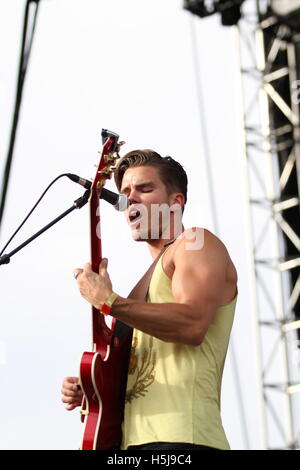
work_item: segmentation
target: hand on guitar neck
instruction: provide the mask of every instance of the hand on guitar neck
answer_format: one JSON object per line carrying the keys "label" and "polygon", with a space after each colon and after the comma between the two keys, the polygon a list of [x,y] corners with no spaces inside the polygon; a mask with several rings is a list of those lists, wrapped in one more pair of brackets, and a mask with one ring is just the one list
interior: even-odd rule
{"label": "hand on guitar neck", "polygon": [[99,266],[99,272],[97,273],[93,271],[90,263],[86,263],[83,269],[77,268],[74,272],[81,295],[92,305],[96,308],[100,309],[101,307],[112,292],[112,285],[107,269],[108,261],[105,257],[101,262]]}

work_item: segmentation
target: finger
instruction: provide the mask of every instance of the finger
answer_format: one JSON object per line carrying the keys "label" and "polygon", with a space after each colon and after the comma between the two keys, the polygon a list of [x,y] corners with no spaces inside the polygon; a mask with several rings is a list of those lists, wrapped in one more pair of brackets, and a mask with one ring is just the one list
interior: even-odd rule
{"label": "finger", "polygon": [[81,388],[79,384],[73,383],[65,383],[65,381],[62,385],[61,393],[64,394],[71,396],[74,396],[82,394]]}
{"label": "finger", "polygon": [[85,264],[83,269],[86,274],[88,274],[92,272],[92,270],[91,263],[87,263]]}
{"label": "finger", "polygon": [[72,405],[66,405],[65,408],[66,410],[70,411],[74,409],[75,407]]}
{"label": "finger", "polygon": [[68,389],[63,388],[61,391],[61,394],[67,397],[76,397],[80,395],[78,394],[82,392],[77,391],[72,391]]}
{"label": "finger", "polygon": [[100,275],[104,275],[106,273],[108,264],[108,260],[107,258],[103,258],[103,259],[100,264],[99,267],[99,273]]}
{"label": "finger", "polygon": [[61,393],[63,396],[75,398],[79,397],[82,393],[82,392],[78,390],[77,391],[69,390],[71,389],[62,388]]}
{"label": "finger", "polygon": [[73,385],[66,387],[63,386],[61,390],[61,393],[64,395],[71,396],[75,396],[79,393],[81,393],[77,387]]}
{"label": "finger", "polygon": [[66,410],[71,411],[76,407],[72,405],[66,405],[65,408]]}
{"label": "finger", "polygon": [[79,378],[77,377],[67,377],[63,379],[62,387],[63,389],[72,390],[76,391],[78,388],[79,382]]}
{"label": "finger", "polygon": [[62,396],[61,401],[66,404],[73,404],[78,402],[78,400],[73,399],[75,398],[64,396]]}
{"label": "finger", "polygon": [[78,406],[80,405],[78,404],[69,404],[65,406],[65,409],[69,411],[70,411],[74,409]]}
{"label": "finger", "polygon": [[82,399],[82,396],[80,396],[72,397],[64,395],[61,397],[61,401],[64,403],[69,404],[75,404],[81,403]]}
{"label": "finger", "polygon": [[78,384],[79,382],[79,377],[75,376],[68,376],[64,378],[63,382],[73,383],[74,384]]}
{"label": "finger", "polygon": [[79,275],[83,272],[83,269],[79,268],[76,268],[73,272],[73,274],[75,278],[76,279],[77,279]]}

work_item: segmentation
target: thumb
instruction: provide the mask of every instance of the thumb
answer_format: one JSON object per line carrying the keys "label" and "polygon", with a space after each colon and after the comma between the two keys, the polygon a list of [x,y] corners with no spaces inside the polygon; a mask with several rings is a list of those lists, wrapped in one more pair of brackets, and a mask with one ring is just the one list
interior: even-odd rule
{"label": "thumb", "polygon": [[103,271],[106,271],[108,264],[108,260],[107,258],[103,258],[99,266],[99,274],[103,273]]}

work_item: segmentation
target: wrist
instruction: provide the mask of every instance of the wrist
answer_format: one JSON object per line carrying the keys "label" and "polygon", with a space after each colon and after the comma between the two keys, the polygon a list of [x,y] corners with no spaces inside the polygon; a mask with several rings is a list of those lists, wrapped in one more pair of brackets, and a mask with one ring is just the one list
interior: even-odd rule
{"label": "wrist", "polygon": [[109,315],[112,308],[113,303],[115,302],[119,295],[114,292],[112,292],[101,306],[99,310],[102,315]]}

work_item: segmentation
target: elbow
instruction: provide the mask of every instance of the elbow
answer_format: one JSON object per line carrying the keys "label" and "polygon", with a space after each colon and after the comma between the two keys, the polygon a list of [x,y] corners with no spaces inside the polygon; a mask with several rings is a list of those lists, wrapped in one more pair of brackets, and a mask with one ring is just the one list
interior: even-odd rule
{"label": "elbow", "polygon": [[200,346],[202,343],[204,339],[204,335],[194,335],[194,336],[191,340],[189,344],[192,346]]}
{"label": "elbow", "polygon": [[184,343],[191,346],[197,346],[201,345],[205,337],[206,331],[201,330],[203,329],[196,328],[194,328],[186,335]]}
{"label": "elbow", "polygon": [[208,315],[204,315],[200,314],[198,309],[190,308],[189,315],[186,315],[185,320],[184,328],[182,328],[182,337],[183,341],[182,342],[188,345],[193,346],[200,346],[204,340],[209,327],[210,323],[207,319]]}

